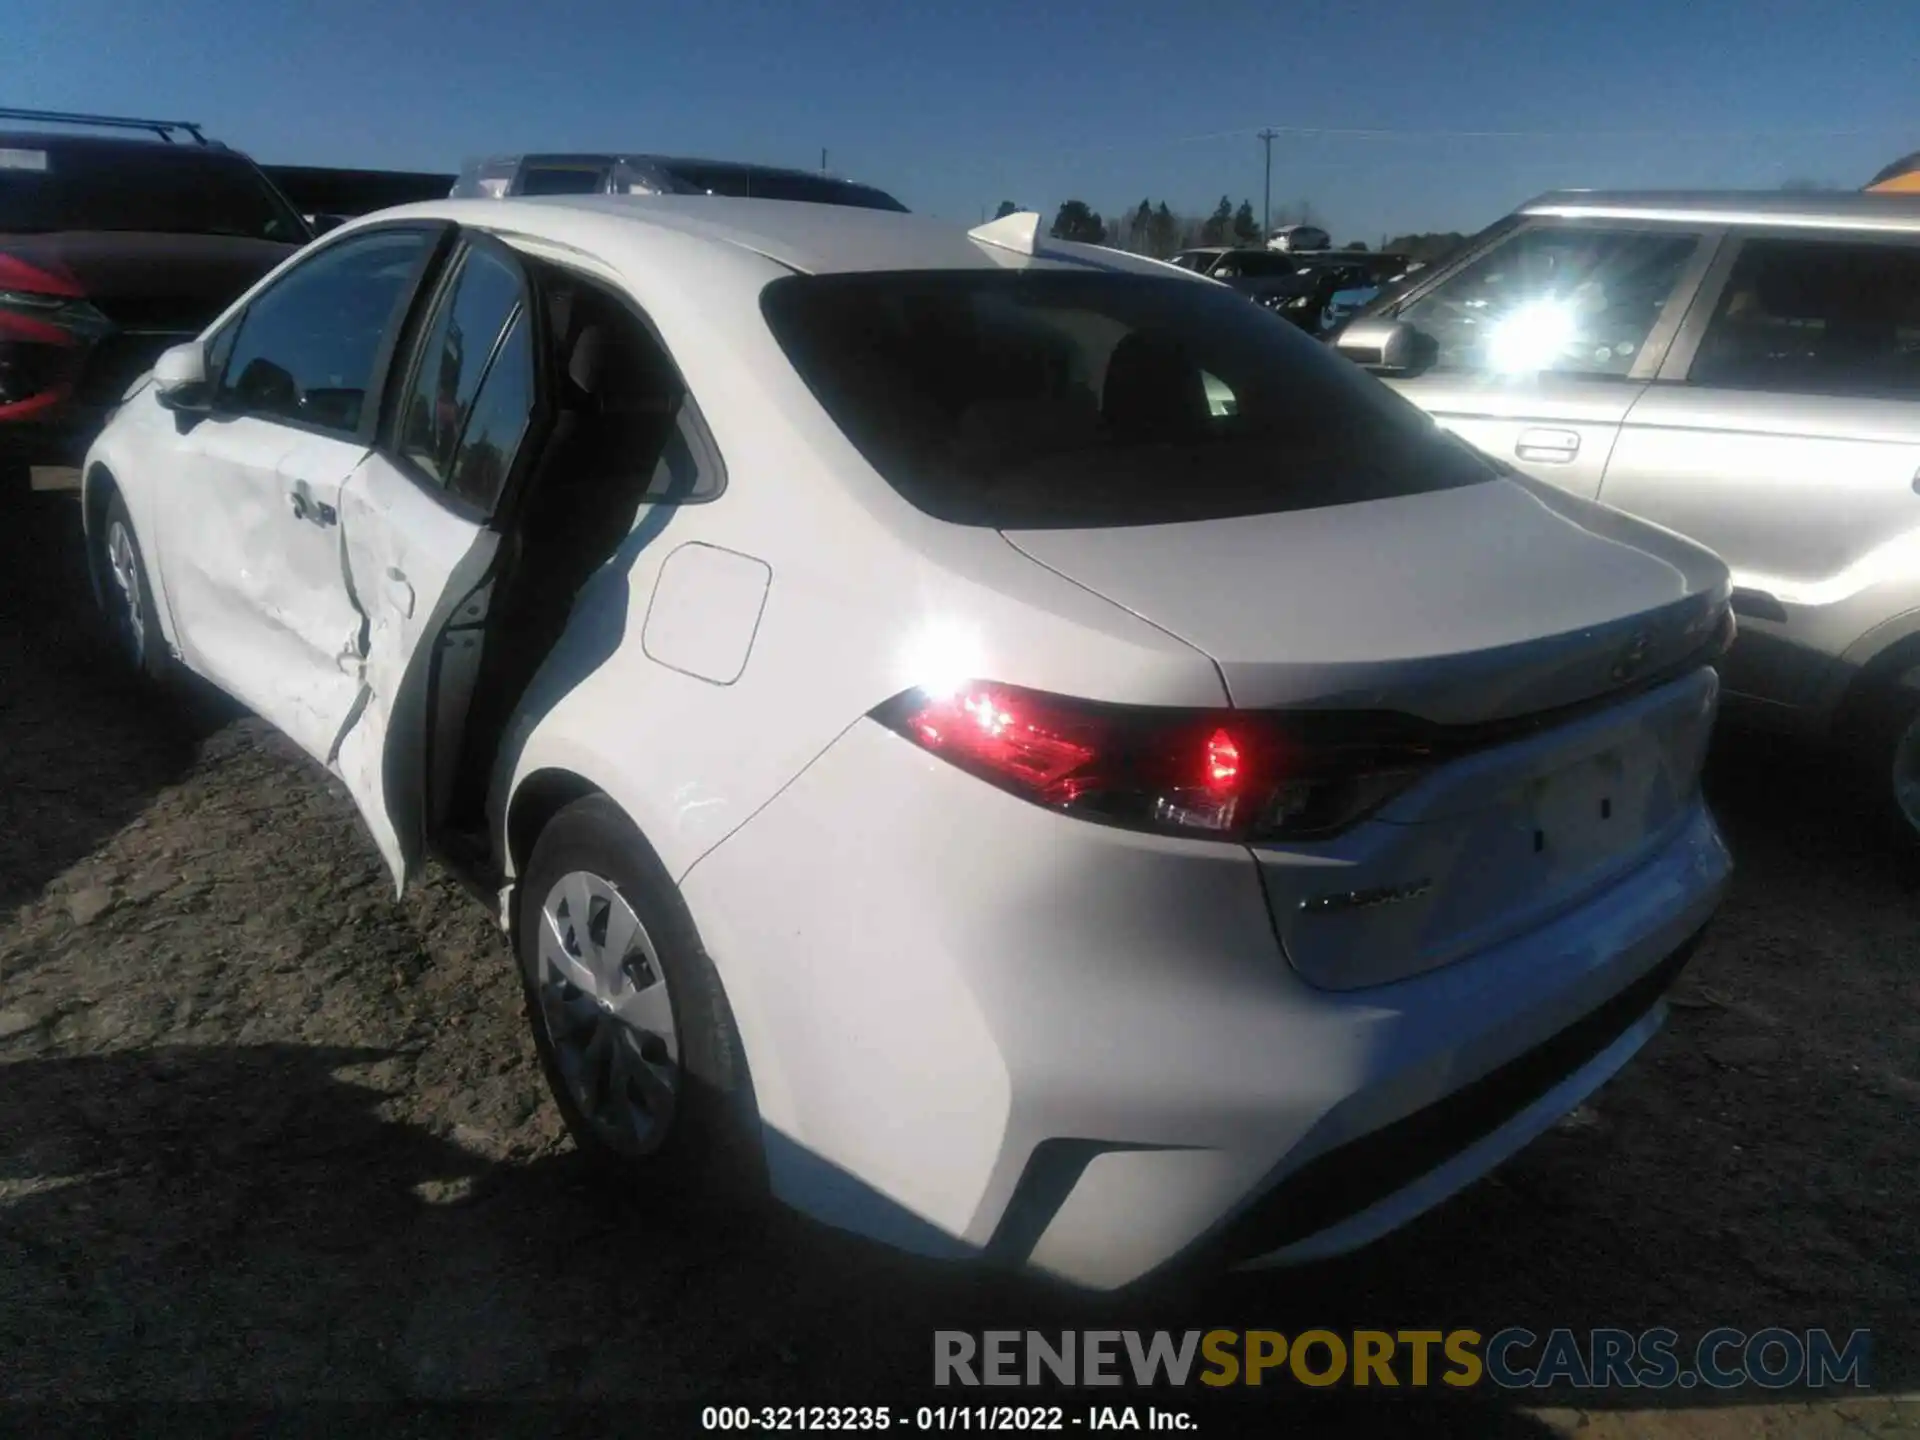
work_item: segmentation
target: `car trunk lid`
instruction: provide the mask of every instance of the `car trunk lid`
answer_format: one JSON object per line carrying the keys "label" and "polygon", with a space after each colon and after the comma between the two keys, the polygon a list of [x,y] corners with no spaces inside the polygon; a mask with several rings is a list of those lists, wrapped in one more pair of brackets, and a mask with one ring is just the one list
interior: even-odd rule
{"label": "car trunk lid", "polygon": [[1192,644],[1216,662],[1235,707],[1398,711],[1447,725],[1488,722],[1576,705],[1670,666],[1709,642],[1725,611],[1727,574],[1716,558],[1683,540],[1607,509],[1520,481],[1500,479],[1466,487],[1286,513],[1170,525],[1004,532],[1009,542],[1033,559]]}

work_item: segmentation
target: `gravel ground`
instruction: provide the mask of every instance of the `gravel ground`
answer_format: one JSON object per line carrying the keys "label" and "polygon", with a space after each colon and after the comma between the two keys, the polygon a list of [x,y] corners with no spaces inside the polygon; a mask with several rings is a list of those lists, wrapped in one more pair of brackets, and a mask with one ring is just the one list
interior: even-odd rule
{"label": "gravel ground", "polygon": [[[1824,773],[1788,748],[1722,744],[1709,783],[1741,865],[1731,902],[1680,990],[1669,1029],[1594,1105],[1442,1211],[1364,1255],[1306,1270],[1217,1280],[1116,1303],[912,1261],[788,1220],[753,1234],[654,1216],[582,1175],[542,1089],[505,948],[478,907],[439,874],[397,901],[341,788],[258,722],[200,694],[169,705],[116,681],[82,613],[73,499],[12,488],[0,514],[0,1398],[19,1402],[381,1404],[391,1432],[424,1400],[515,1400],[488,1427],[549,1434],[593,1404],[693,1425],[697,1403],[858,1402],[926,1394],[933,1328],[1062,1327],[1554,1326],[1872,1328],[1876,1397],[1606,1393],[1528,1397],[1267,1393],[1263,1407],[1330,1430],[1515,1435],[1851,1435],[1920,1427],[1920,1383],[1915,1177],[1920,1171],[1920,859],[1879,843]],[[152,1433],[232,1425],[191,1408]]]}

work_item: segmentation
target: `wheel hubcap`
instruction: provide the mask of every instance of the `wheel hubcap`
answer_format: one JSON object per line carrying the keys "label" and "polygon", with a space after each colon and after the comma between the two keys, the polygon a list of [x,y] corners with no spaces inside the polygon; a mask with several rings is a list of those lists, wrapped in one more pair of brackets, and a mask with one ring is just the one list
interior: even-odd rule
{"label": "wheel hubcap", "polygon": [[645,1154],[663,1142],[674,1111],[680,1077],[678,1040],[665,973],[645,927],[611,882],[585,871],[566,874],[551,888],[542,905],[535,983],[542,1014],[561,1072],[577,1106],[607,1143],[625,1154]]}
{"label": "wheel hubcap", "polygon": [[1902,732],[1894,748],[1891,778],[1894,798],[1903,817],[1909,826],[1920,833],[1920,715],[1916,715]]}
{"label": "wheel hubcap", "polygon": [[118,617],[124,638],[136,663],[144,661],[145,637],[144,616],[140,598],[139,567],[132,538],[124,524],[115,520],[109,531],[107,546],[109,569],[118,598]]}

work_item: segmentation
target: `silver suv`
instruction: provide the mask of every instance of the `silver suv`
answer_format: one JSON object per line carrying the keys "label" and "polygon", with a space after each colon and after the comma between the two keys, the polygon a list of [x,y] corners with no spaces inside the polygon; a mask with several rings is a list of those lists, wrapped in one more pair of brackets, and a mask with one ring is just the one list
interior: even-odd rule
{"label": "silver suv", "polygon": [[1678,531],[1718,551],[1733,572],[1741,634],[1722,669],[1731,713],[1845,744],[1904,826],[1920,829],[1920,194],[1563,193],[1541,197],[1482,234],[1449,263],[1379,301],[1341,334],[1336,344],[1476,447],[1535,476]]}

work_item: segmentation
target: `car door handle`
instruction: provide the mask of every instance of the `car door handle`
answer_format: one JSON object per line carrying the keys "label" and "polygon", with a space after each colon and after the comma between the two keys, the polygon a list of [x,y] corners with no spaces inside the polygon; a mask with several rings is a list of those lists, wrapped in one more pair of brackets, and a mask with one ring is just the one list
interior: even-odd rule
{"label": "car door handle", "polygon": [[291,508],[296,519],[307,521],[323,527],[336,525],[338,517],[335,507],[314,499],[309,488],[303,482],[295,486],[290,493]]}
{"label": "car door handle", "polygon": [[1521,432],[1515,444],[1516,458],[1537,463],[1568,463],[1575,459],[1580,447],[1580,437],[1577,431],[1552,428],[1531,428]]}

